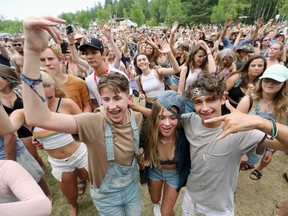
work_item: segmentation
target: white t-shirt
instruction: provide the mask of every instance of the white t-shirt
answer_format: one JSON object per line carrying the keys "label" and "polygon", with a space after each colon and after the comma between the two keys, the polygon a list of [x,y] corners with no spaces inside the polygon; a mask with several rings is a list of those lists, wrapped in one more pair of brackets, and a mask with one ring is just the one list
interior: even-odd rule
{"label": "white t-shirt", "polygon": [[[101,77],[96,76],[96,82],[94,79],[94,73],[91,73],[85,80],[86,84],[88,88],[90,96],[90,99],[96,99],[100,107],[102,105],[102,101],[99,93],[97,88],[97,84],[99,81]],[[132,94],[132,90],[131,88],[129,79],[127,75],[123,72],[117,69],[110,66],[108,66],[108,73],[113,72],[118,72],[122,74],[128,79],[130,88],[130,94]]]}

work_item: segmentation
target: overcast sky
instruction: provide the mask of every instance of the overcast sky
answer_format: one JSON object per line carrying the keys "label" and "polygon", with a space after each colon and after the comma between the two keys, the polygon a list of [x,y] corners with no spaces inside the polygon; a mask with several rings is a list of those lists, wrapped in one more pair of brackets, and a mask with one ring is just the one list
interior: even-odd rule
{"label": "overcast sky", "polygon": [[4,16],[4,19],[9,19],[13,20],[16,18],[21,20],[28,16],[33,15],[37,16],[44,15],[50,15],[55,16],[59,15],[64,12],[71,12],[75,13],[77,11],[93,7],[93,6],[97,6],[99,1],[103,5],[105,0],[0,0],[0,15]]}

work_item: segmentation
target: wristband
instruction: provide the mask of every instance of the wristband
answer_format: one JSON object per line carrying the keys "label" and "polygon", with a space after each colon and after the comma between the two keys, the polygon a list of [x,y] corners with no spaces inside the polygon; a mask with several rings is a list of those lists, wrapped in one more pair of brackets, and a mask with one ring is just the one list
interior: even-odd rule
{"label": "wristband", "polygon": [[275,149],[270,148],[266,148],[266,151],[273,152],[271,153],[275,152]]}
{"label": "wristband", "polygon": [[267,134],[265,135],[267,139],[273,140],[277,135],[278,133],[278,128],[276,122],[272,119],[271,118],[267,119],[271,122],[271,136]]}
{"label": "wristband", "polygon": [[42,76],[40,73],[40,77],[37,79],[33,79],[28,77],[22,73],[20,75],[20,79],[34,91],[40,98],[43,103],[46,102],[46,99],[38,93],[36,89],[35,90],[35,86],[40,84],[42,81]]}

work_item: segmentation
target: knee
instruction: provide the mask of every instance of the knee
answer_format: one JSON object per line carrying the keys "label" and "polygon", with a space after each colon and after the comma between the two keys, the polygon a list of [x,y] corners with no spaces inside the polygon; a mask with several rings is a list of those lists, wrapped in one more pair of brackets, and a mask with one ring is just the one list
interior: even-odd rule
{"label": "knee", "polygon": [[170,210],[165,208],[162,207],[164,206],[161,206],[161,215],[164,216],[174,216],[175,214],[173,210],[174,209]]}
{"label": "knee", "polygon": [[156,198],[151,196],[151,200],[153,204],[156,204],[160,202],[160,198]]}

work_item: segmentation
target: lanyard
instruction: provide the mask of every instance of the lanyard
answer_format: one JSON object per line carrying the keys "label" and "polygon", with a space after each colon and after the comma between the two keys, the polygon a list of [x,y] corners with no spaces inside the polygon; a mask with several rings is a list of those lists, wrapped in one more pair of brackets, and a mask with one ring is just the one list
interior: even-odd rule
{"label": "lanyard", "polygon": [[[98,85],[96,73],[94,71],[94,80],[96,84],[96,87]],[[108,73],[109,69],[109,67],[108,65],[104,74]]]}

